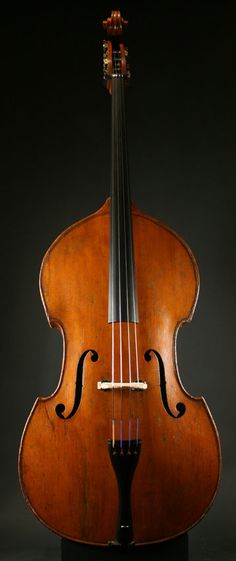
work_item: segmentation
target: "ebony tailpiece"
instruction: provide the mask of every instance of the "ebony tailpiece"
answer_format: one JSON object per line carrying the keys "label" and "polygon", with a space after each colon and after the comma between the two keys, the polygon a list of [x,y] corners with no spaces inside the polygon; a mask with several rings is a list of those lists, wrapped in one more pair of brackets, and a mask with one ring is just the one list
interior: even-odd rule
{"label": "ebony tailpiece", "polygon": [[114,446],[112,440],[108,440],[108,446],[111,462],[117,478],[119,494],[119,506],[117,523],[116,540],[108,543],[111,545],[134,545],[133,538],[132,518],[131,509],[131,486],[134,473],[138,462],[141,446],[141,440],[123,440],[121,444],[120,441],[115,441]]}

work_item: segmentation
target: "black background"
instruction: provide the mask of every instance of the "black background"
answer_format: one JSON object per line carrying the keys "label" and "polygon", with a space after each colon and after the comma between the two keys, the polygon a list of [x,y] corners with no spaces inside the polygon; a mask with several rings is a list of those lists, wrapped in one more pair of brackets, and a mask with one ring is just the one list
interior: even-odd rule
{"label": "black background", "polygon": [[171,226],[188,242],[199,264],[201,279],[200,297],[192,323],[182,329],[178,338],[178,360],[181,379],[186,389],[195,396],[204,395],[220,432],[223,456],[223,471],[221,487],[214,505],[202,522],[189,533],[190,561],[236,559],[235,524],[235,336],[235,182],[236,80],[235,7],[233,2],[154,3],[126,1],[116,6],[101,2],[92,7],[88,2],[25,6],[9,7],[1,15],[1,94],[2,98],[1,137],[1,323],[2,327],[1,374],[1,560],[28,560],[59,559],[59,538],[40,524],[25,504],[17,480],[17,452],[24,424],[36,397],[51,394],[58,382],[62,352],[60,334],[49,330],[38,292],[38,276],[41,260],[47,248],[59,233],[75,221],[97,210],[108,196],[110,187],[110,99],[102,83],[102,19],[118,6],[129,20],[128,39],[132,79],[127,90],[128,125],[132,196],[139,208]]}

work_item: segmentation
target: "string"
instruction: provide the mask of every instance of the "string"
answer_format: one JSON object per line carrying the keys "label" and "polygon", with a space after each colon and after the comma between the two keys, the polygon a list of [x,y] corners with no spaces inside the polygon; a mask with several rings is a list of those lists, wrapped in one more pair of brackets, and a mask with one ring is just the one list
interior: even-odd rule
{"label": "string", "polygon": [[[122,327],[121,317],[121,265],[120,222],[119,218],[120,214],[120,200],[119,177],[119,138],[120,132],[119,128],[120,122],[117,113],[119,109],[117,81],[116,77],[112,77],[112,129],[113,133],[112,142],[112,148],[113,152],[112,157],[112,172],[113,188],[112,193],[113,197],[111,202],[112,204],[112,219],[111,236],[114,235],[114,225],[113,221],[116,221],[117,229],[117,249],[116,247],[118,258],[118,294],[119,298],[118,305],[119,329],[118,333],[119,337],[119,353],[120,385],[121,383],[120,392],[120,446],[122,446],[122,395],[123,369]],[[115,272],[114,261],[114,242],[111,242],[111,262],[112,266],[111,275],[111,296],[112,300],[111,307],[112,333],[112,444],[114,449],[115,443],[115,404],[114,393],[115,371],[115,328],[114,305],[115,296],[114,291],[114,276]],[[117,215],[115,216],[115,189],[116,187],[117,205]]]}
{"label": "string", "polygon": [[[135,280],[134,276],[134,272],[133,251],[131,253],[131,259],[132,259],[130,268],[131,272],[132,299],[133,309],[134,338],[135,354],[136,376],[136,380],[139,384],[140,379],[139,370],[138,345],[137,328],[137,323],[136,325],[137,317],[136,292]],[[124,129],[124,140],[126,151],[126,174],[127,172],[126,180],[128,186],[129,180],[128,162],[127,153],[127,146],[126,129]],[[130,248],[133,244],[132,229],[132,218],[131,216],[129,232],[129,236]],[[136,415],[136,440],[138,443],[139,429],[139,419]],[[131,214],[131,208],[130,193],[127,188],[127,194],[128,210]],[[128,336],[129,342],[128,346],[130,355],[130,339],[129,326],[128,329]],[[123,109],[124,107],[124,88],[122,89],[123,99]],[[129,425],[129,435],[130,433],[130,423]],[[139,401],[139,397],[138,399],[135,401]],[[127,309],[129,309],[128,306],[127,304]],[[129,318],[126,319],[129,321]],[[126,234],[125,239],[126,241]],[[130,441],[130,435],[129,438]]]}
{"label": "string", "polygon": [[[112,330],[112,369],[111,367],[112,373],[112,445],[114,449],[115,443],[115,422],[114,399],[114,392],[115,370],[115,343],[114,320],[114,272],[112,269],[114,261],[114,249],[112,241],[113,231],[113,222],[110,228],[110,234],[111,238],[110,249],[111,254],[110,258],[111,262],[111,272],[110,270],[111,278],[111,308]],[[114,134],[115,130],[114,123],[114,102],[112,102],[112,149],[114,152]],[[112,154],[112,179],[114,176],[114,154]],[[114,203],[114,196],[111,200],[111,205],[115,204]],[[114,212],[111,213],[112,220],[114,220]],[[114,95],[114,88],[111,94]]]}
{"label": "string", "polygon": [[[127,242],[127,213],[125,197],[125,183],[124,166],[124,162],[123,158],[125,154],[126,164],[126,172],[127,170],[127,147],[125,131],[124,129],[123,132],[124,153],[121,149],[122,157],[121,159],[122,163],[122,173],[123,195],[123,207],[124,229],[124,244],[125,266],[126,293],[127,327],[127,333],[128,355],[128,369],[129,383],[132,384],[131,352],[130,337],[130,314],[129,301],[128,278],[128,265]],[[122,114],[122,122],[124,122],[124,88],[123,77],[122,79],[121,86],[120,111]],[[129,408],[128,431],[128,438],[129,446],[130,448],[131,434],[131,413],[130,409],[131,399],[131,385],[129,391]],[[126,179],[127,183],[126,187],[128,187],[128,173]]]}
{"label": "string", "polygon": [[[120,200],[119,177],[119,151],[120,120],[117,114],[119,109],[117,81],[116,77],[112,77],[112,121],[113,137],[112,141],[113,157],[113,166],[112,173],[113,181],[115,181],[117,201],[117,216],[115,216],[114,208],[113,206],[112,220],[116,220],[117,228],[117,237],[118,273],[118,293],[119,299],[118,303],[119,331],[119,353],[120,387],[120,441],[120,445],[122,448],[122,441],[123,437],[122,432],[122,394],[123,372],[123,356],[122,333],[122,320],[121,281],[121,254],[120,231],[120,222],[119,218],[120,214]],[[112,445],[115,446],[115,413],[114,392],[115,370],[115,334],[114,301],[115,298],[114,293],[114,247],[112,242],[111,244],[111,262],[113,268],[111,272],[112,277],[111,280],[112,320]],[[113,223],[111,230],[111,235],[113,235]],[[113,197],[115,196],[113,184]],[[114,205],[114,197],[111,204]]]}
{"label": "string", "polygon": [[[121,286],[121,259],[120,228],[120,222],[119,217],[121,216],[120,211],[120,196],[119,171],[120,167],[118,164],[116,171],[116,176],[118,188],[117,191],[117,226],[118,256],[118,283],[119,305],[119,342],[120,346],[119,350],[120,354],[120,409],[120,447],[122,448],[123,433],[122,428],[122,394],[123,372],[123,355],[122,332],[122,309]],[[118,139],[120,135],[120,121],[119,116],[116,115],[117,121],[117,129],[116,156],[116,162],[118,162],[120,150],[119,149],[119,143]],[[116,92],[118,95],[118,82],[116,77],[115,79],[116,88]],[[120,102],[115,104],[118,108],[118,112],[120,108]]]}
{"label": "string", "polygon": [[[122,176],[123,182],[122,180],[123,186],[123,206],[124,228],[124,242],[125,252],[124,250],[125,258],[125,266],[126,288],[126,298],[127,320],[127,328],[128,350],[128,363],[129,383],[133,382],[132,381],[131,360],[130,334],[130,324],[129,301],[128,278],[128,269],[127,246],[127,226],[125,202],[125,188],[124,171],[124,167],[123,154],[122,157]],[[122,80],[122,86],[121,90],[122,92],[121,103],[121,107],[120,109],[123,114],[124,106],[124,86]],[[126,139],[124,134],[124,138],[125,150],[126,148]],[[122,115],[122,116],[124,120],[124,115]]]}
{"label": "string", "polygon": [[[112,145],[113,155],[112,159],[113,165],[112,173],[113,183],[113,193],[112,202],[113,209],[112,216],[112,221],[116,221],[117,227],[117,238],[118,272],[118,284],[119,306],[118,310],[119,322],[118,321],[119,329],[119,344],[120,350],[119,354],[120,360],[120,382],[122,385],[123,377],[123,362],[122,335],[121,312],[121,267],[120,263],[121,259],[120,244],[120,224],[119,220],[120,208],[120,196],[119,189],[116,189],[117,201],[117,216],[115,216],[114,206],[115,198],[115,186],[119,185],[119,146],[118,139],[119,131],[118,129],[119,121],[117,117],[118,98],[117,83],[116,77],[112,77],[112,128],[113,132]],[[113,449],[115,446],[115,397],[114,393],[115,371],[115,328],[114,305],[115,298],[114,291],[114,276],[116,267],[114,267],[114,244],[111,242],[111,261],[112,265],[111,276],[111,303],[112,337],[112,441]],[[122,397],[121,395],[120,404],[120,444],[122,444]],[[113,237],[114,233],[114,224],[112,223],[111,234]]]}

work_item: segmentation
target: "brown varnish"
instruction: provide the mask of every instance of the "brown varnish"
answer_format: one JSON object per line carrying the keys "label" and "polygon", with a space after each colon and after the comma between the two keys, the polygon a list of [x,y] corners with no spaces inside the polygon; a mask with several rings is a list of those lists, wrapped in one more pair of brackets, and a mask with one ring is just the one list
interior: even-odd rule
{"label": "brown varnish", "polygon": [[[22,438],[19,466],[21,484],[29,505],[44,524],[61,535],[80,542],[103,544],[115,539],[118,503],[117,483],[108,453],[107,442],[111,435],[111,394],[97,389],[97,381],[111,379],[111,326],[108,322],[109,222],[109,199],[99,211],[69,228],[55,241],[46,254],[41,269],[41,293],[49,323],[62,331],[64,342],[64,357],[60,382],[53,396],[37,399],[30,415]],[[219,476],[219,441],[214,423],[203,398],[194,398],[185,391],[179,379],[176,362],[176,334],[181,323],[191,319],[198,293],[199,280],[196,263],[187,245],[171,230],[133,208],[132,212],[139,318],[137,326],[140,373],[140,379],[147,381],[148,389],[142,392],[123,392],[123,404],[124,420],[131,411],[132,420],[139,416],[142,447],[132,486],[132,508],[134,539],[137,544],[156,542],[170,538],[184,532],[197,523],[211,505],[217,488]],[[81,354],[88,349],[96,350],[100,359],[92,363],[90,353],[85,359],[82,397],[79,408],[72,418],[65,420],[54,414],[57,403],[66,404],[65,417],[73,409],[77,367]],[[144,353],[151,348],[159,352],[164,363],[168,401],[171,410],[176,414],[176,402],[184,402],[186,413],[179,419],[168,416],[161,398],[158,364],[154,356],[150,362],[145,362]],[[117,414],[119,407],[119,391],[114,400]],[[127,351],[124,325],[124,358]]]}

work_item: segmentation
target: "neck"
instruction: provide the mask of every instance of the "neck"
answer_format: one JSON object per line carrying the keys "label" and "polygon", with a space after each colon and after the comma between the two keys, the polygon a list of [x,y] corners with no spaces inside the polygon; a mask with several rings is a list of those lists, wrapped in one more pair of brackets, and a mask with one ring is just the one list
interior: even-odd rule
{"label": "neck", "polygon": [[138,320],[135,280],[134,257],[133,244],[132,221],[128,163],[127,142],[125,114],[124,89],[124,78],[121,76],[112,76],[112,175],[111,198],[110,227],[110,259],[109,282],[109,309],[108,322],[137,322]]}

